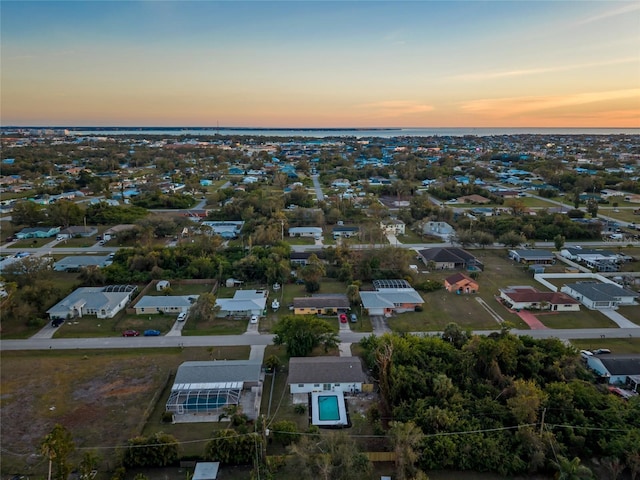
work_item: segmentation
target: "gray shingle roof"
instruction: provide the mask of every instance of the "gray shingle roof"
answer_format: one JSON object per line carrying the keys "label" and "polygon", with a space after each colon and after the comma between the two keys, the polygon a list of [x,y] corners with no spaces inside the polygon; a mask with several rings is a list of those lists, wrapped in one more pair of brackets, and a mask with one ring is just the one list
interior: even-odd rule
{"label": "gray shingle roof", "polygon": [[566,287],[571,289],[583,296],[593,301],[609,301],[617,297],[638,297],[640,294],[613,284],[592,282],[577,282],[579,283],[567,284]]}
{"label": "gray shingle roof", "polygon": [[293,384],[316,383],[320,384],[325,383],[333,383],[366,382],[366,376],[363,371],[361,362],[358,357],[291,357],[289,363],[289,368],[288,383]]}
{"label": "gray shingle roof", "polygon": [[605,355],[598,355],[598,358],[607,369],[611,375],[640,375],[640,355],[637,354],[621,355],[603,354]]}
{"label": "gray shingle roof", "polygon": [[179,366],[174,382],[176,384],[215,383],[226,382],[255,382],[259,381],[261,373],[261,361],[245,360],[229,361],[224,360],[220,361],[195,361],[185,362]]}
{"label": "gray shingle roof", "polygon": [[297,297],[293,299],[294,308],[338,308],[347,309],[350,307],[350,303],[346,296],[347,295],[316,295],[309,297]]}

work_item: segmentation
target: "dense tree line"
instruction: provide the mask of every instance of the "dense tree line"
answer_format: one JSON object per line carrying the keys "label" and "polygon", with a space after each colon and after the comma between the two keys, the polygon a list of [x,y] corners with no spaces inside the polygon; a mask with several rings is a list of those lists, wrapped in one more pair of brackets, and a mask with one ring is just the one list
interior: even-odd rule
{"label": "dense tree line", "polygon": [[362,341],[366,360],[378,382],[381,398],[379,406],[371,418],[383,425],[393,421],[414,422],[425,435],[420,444],[417,465],[424,470],[454,468],[463,470],[492,471],[505,476],[551,470],[555,456],[616,459],[638,474],[640,451],[640,398],[625,401],[598,387],[581,364],[575,350],[556,339],[540,340],[512,335],[505,331],[487,336],[472,336],[451,324],[442,337],[396,336],[370,337]]}

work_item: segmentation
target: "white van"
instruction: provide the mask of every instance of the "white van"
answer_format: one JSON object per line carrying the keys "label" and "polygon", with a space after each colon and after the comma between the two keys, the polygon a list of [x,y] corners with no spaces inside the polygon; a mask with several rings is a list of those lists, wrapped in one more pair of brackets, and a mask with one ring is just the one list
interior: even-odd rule
{"label": "white van", "polygon": [[186,320],[187,314],[186,312],[182,312],[178,315],[177,320],[179,322],[181,322]]}

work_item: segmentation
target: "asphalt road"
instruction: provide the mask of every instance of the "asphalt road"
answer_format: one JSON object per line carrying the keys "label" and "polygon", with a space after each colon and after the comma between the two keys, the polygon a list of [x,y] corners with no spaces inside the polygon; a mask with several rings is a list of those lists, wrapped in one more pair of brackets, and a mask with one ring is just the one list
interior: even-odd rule
{"label": "asphalt road", "polygon": [[[227,346],[235,346],[268,345],[273,343],[273,335],[242,334],[244,335],[212,336],[194,336],[128,337],[47,339],[35,338],[16,340],[0,340],[0,351],[39,350],[63,350],[149,348],[165,348]],[[550,338],[557,338],[561,340],[611,338],[640,338],[640,327],[634,328],[563,329],[527,330],[511,330],[513,334],[530,336],[537,339]],[[339,336],[342,343],[355,343],[372,334],[347,331],[340,331]],[[413,332],[417,335],[440,335],[442,332]],[[493,332],[489,330],[473,331],[474,334],[486,335]]]}

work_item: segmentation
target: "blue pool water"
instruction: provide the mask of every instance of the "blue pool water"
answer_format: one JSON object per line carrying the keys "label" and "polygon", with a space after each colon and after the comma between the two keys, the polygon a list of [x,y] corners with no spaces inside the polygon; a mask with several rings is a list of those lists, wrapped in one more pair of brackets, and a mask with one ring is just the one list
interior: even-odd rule
{"label": "blue pool water", "polygon": [[318,406],[319,420],[324,421],[336,421],[340,419],[340,416],[338,404],[338,396],[322,396],[318,398]]}
{"label": "blue pool water", "polygon": [[214,398],[206,399],[208,398],[190,398],[183,404],[185,412],[203,412],[210,411],[225,405],[227,403],[225,399],[219,398],[218,399]]}

